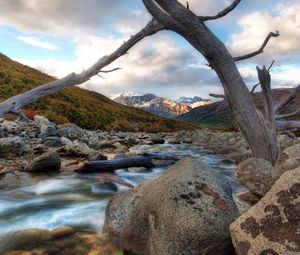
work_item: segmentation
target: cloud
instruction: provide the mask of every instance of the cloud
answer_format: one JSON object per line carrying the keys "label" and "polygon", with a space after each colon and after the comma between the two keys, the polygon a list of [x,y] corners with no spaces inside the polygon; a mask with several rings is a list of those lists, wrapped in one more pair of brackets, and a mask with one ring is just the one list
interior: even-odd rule
{"label": "cloud", "polygon": [[27,44],[38,47],[46,49],[52,51],[58,51],[60,48],[57,46],[51,43],[42,41],[39,38],[31,36],[18,36],[17,39]]}
{"label": "cloud", "polygon": [[265,49],[265,54],[259,58],[278,58],[285,59],[290,59],[291,55],[296,54],[300,52],[300,43],[299,45],[300,37],[300,0],[295,0],[289,5],[284,5],[280,4],[276,6],[272,12],[260,11],[248,14],[241,18],[238,22],[242,29],[242,32],[231,35],[228,45],[230,49],[235,55],[239,55],[257,50],[262,44],[269,32],[279,30],[281,35],[281,36],[275,39],[273,37]]}
{"label": "cloud", "polygon": [[109,16],[114,19],[120,15],[121,10],[126,4],[130,4],[130,0],[112,0],[108,1],[104,0],[87,0],[83,1],[55,0],[48,1],[32,0],[0,0],[0,25],[7,25],[12,26],[23,32],[30,33],[34,32],[58,36],[71,36],[76,33],[86,32],[93,33],[99,33],[106,29],[107,20],[105,19]]}

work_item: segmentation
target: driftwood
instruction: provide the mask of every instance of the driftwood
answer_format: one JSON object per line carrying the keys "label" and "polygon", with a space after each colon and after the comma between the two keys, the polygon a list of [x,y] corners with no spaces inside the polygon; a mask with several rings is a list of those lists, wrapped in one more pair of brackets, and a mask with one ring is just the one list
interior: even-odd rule
{"label": "driftwood", "polygon": [[73,171],[80,173],[86,173],[105,172],[112,172],[116,170],[121,169],[133,167],[139,167],[152,168],[155,166],[152,162],[152,158],[150,157],[138,156],[137,157],[125,158],[109,160],[87,161],[80,164],[73,169]]}

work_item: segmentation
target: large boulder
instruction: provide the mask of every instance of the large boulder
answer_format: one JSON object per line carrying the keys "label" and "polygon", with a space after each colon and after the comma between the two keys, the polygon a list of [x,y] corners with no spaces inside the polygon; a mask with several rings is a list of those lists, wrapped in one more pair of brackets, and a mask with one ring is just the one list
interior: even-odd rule
{"label": "large boulder", "polygon": [[268,190],[272,187],[273,181],[274,168],[270,162],[264,159],[260,158],[250,158],[241,162],[238,166],[237,171],[237,175],[240,183],[245,186],[251,191],[256,194],[260,196],[264,196]]}
{"label": "large boulder", "polygon": [[19,126],[16,122],[12,121],[4,120],[2,124],[2,128],[8,132],[11,133],[16,133],[18,132],[20,127]]}
{"label": "large boulder", "polygon": [[299,235],[300,224],[300,168],[284,173],[271,189],[260,201],[241,216],[230,226],[231,237],[236,250],[237,255],[293,255],[300,254],[300,233]]}
{"label": "large boulder", "polygon": [[276,179],[277,179],[285,172],[289,170],[292,170],[298,167],[300,167],[300,144],[296,144],[287,148],[281,153],[278,161],[275,166],[275,172],[274,174]]}
{"label": "large boulder", "polygon": [[230,224],[238,215],[238,211],[232,197],[230,185],[224,176],[219,175],[206,165],[193,158],[184,158],[171,167],[159,178],[144,183],[135,189],[119,195],[111,200],[106,211],[106,223],[103,230],[116,234],[120,233],[121,242],[124,252],[137,255],[146,254],[183,255],[204,254],[229,254],[232,247],[228,229]]}
{"label": "large boulder", "polygon": [[5,138],[1,138],[0,141],[0,158],[5,158],[9,159],[13,158],[17,156],[21,156],[25,149],[25,143],[21,137],[17,136],[14,137]]}
{"label": "large boulder", "polygon": [[27,167],[27,171],[32,172],[39,172],[52,170],[50,171],[56,171],[60,169],[61,165],[61,159],[58,153],[56,152],[48,152],[32,160]]}

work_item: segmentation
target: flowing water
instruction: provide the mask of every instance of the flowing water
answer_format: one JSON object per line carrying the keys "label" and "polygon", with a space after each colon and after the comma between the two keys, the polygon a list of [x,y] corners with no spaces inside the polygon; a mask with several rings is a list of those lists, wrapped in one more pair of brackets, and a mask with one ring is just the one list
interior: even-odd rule
{"label": "flowing water", "polygon": [[[103,224],[105,209],[108,201],[116,192],[113,188],[106,185],[100,180],[99,174],[93,174],[85,175],[70,173],[66,173],[42,175],[32,175],[25,173],[21,173],[17,175],[9,174],[0,180],[0,236],[10,232],[30,228],[42,228],[51,230],[59,226],[65,225],[73,227],[77,229],[88,229],[96,232],[100,232]],[[196,157],[209,165],[216,171],[222,172],[230,180],[234,194],[245,190],[242,186],[238,184],[235,173],[236,165],[231,163],[226,162],[222,156],[213,154],[207,154],[205,150],[198,146],[186,144],[176,145],[164,144],[166,145],[144,146],[136,146],[131,150],[140,153],[146,152],[170,155],[175,156],[191,156]],[[167,169],[162,167],[157,167],[142,173],[132,173],[125,170],[120,170],[116,171],[117,175],[125,180],[135,186],[148,179],[152,179],[162,174]],[[129,188],[118,184],[118,192],[126,190]]]}

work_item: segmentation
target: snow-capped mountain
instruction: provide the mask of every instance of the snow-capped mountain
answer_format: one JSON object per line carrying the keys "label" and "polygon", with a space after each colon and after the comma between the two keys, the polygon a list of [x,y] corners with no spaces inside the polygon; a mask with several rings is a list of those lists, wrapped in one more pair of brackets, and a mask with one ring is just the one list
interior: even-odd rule
{"label": "snow-capped mountain", "polygon": [[134,92],[127,92],[119,94],[109,97],[113,100],[119,103],[130,106],[141,108],[152,113],[165,117],[170,118],[186,113],[191,110],[191,107],[186,104],[180,104],[173,101],[169,99],[161,97],[158,97],[154,94],[150,94],[140,95]]}
{"label": "snow-capped mountain", "polygon": [[195,97],[180,97],[179,99],[175,100],[176,103],[189,105],[191,108],[195,108],[200,106],[207,105],[212,103],[214,102],[208,99],[204,99],[198,96],[193,96]]}

